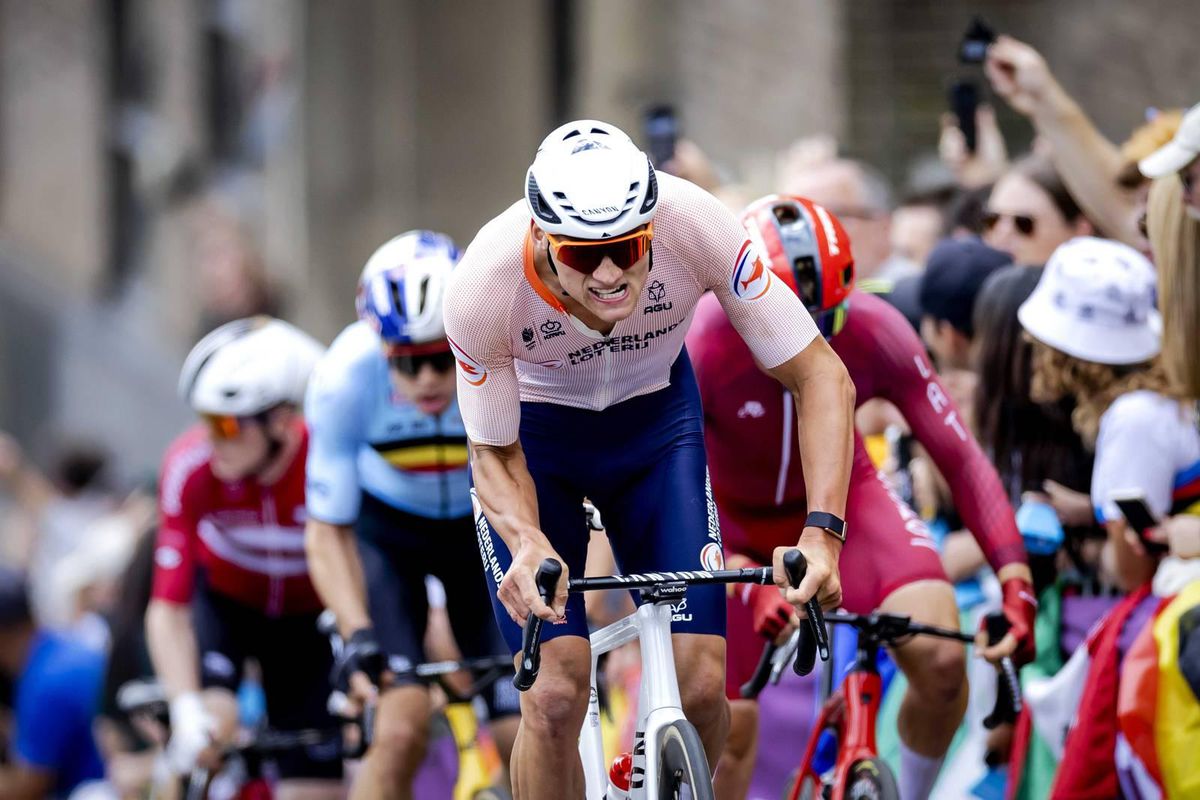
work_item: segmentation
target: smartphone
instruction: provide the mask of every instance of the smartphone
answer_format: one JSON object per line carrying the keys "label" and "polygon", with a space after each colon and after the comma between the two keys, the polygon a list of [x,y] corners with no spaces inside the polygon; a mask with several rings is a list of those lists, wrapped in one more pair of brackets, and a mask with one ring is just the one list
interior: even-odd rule
{"label": "smartphone", "polygon": [[959,80],[953,84],[949,92],[949,105],[956,117],[958,126],[963,133],[965,142],[968,152],[975,153],[977,142],[976,113],[979,103],[979,86],[972,80]]}
{"label": "smartphone", "polygon": [[966,64],[982,64],[986,58],[987,49],[996,39],[995,31],[979,16],[974,16],[960,43],[958,56],[961,63]]}
{"label": "smartphone", "polygon": [[1139,490],[1122,490],[1110,494],[1110,499],[1116,504],[1128,524],[1138,535],[1147,552],[1153,554],[1160,554],[1165,553],[1170,549],[1166,544],[1147,538],[1147,532],[1151,529],[1157,527],[1159,522],[1146,503],[1144,494]]}
{"label": "smartphone", "polygon": [[673,106],[660,104],[648,108],[644,115],[644,132],[648,153],[655,167],[660,167],[674,158],[676,143],[678,136],[678,122]]}

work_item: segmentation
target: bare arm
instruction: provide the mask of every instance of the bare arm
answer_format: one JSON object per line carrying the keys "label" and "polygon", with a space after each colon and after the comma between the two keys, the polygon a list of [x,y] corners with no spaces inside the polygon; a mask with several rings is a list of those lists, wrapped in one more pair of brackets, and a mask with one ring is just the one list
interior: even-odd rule
{"label": "bare arm", "polygon": [[371,623],[366,595],[365,579],[353,529],[347,525],[335,525],[310,517],[306,524],[305,545],[311,579],[323,603],[335,613],[341,635],[347,639],[354,631],[369,627]]}
{"label": "bare arm", "polygon": [[[515,622],[522,625],[529,613],[550,621],[562,618],[565,613],[568,567],[554,550],[539,525],[536,490],[519,441],[506,445],[485,445],[470,441],[470,446],[473,476],[478,499],[491,527],[513,555],[513,562],[500,585],[498,596]],[[553,558],[563,563],[563,573],[551,607],[547,606],[539,596],[534,579],[537,568],[544,558]]]}
{"label": "bare arm", "polygon": [[169,699],[173,699],[183,694],[200,691],[200,679],[197,667],[199,660],[195,631],[189,606],[155,598],[151,600],[147,609],[145,621],[147,645],[155,672]]}
{"label": "bare arm", "polygon": [[1134,199],[1119,188],[1116,179],[1123,162],[1117,148],[1101,134],[1076,102],[1055,79],[1041,55],[1030,46],[1009,37],[1001,37],[989,49],[985,70],[994,90],[1016,110],[1029,118],[1038,132],[1051,146],[1054,163],[1069,191],[1090,219],[1102,228],[1105,234],[1136,247],[1141,238],[1136,228]]}
{"label": "bare arm", "polygon": [[1151,580],[1157,567],[1156,559],[1147,553],[1123,519],[1119,519],[1104,523],[1108,536],[1108,542],[1114,576],[1119,587],[1125,591],[1131,591]]}
{"label": "bare arm", "polygon": [[[804,471],[809,510],[830,512],[844,519],[853,452],[853,436],[855,388],[842,362],[823,338],[818,337],[797,355],[770,371],[793,395],[797,412],[799,447]],[[832,607],[840,603],[841,593],[837,564],[842,544],[822,529],[805,527],[798,542],[810,563],[810,568],[797,596],[789,595],[789,601],[801,602],[816,594],[822,605]],[[782,562],[775,567],[782,577]]]}

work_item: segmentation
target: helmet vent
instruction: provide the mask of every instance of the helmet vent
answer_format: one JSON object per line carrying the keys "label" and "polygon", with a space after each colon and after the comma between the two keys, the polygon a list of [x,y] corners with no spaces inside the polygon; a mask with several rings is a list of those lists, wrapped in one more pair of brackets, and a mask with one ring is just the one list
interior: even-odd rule
{"label": "helmet vent", "polygon": [[648,157],[647,158],[648,182],[648,187],[645,200],[639,210],[639,214],[644,214],[654,208],[657,202],[658,192],[657,181],[655,171]]}
{"label": "helmet vent", "polygon": [[394,308],[401,317],[407,316],[407,314],[400,291],[399,283],[393,280],[389,280],[388,285],[392,299]]}
{"label": "helmet vent", "polygon": [[527,187],[527,195],[529,199],[531,207],[538,218],[549,224],[561,224],[562,220],[554,211],[549,208],[541,193],[536,181],[531,171],[528,178]]}
{"label": "helmet vent", "polygon": [[791,204],[781,204],[775,206],[773,210],[776,220],[780,223],[786,225],[796,223],[800,218],[799,208],[795,205]]}
{"label": "helmet vent", "polygon": [[424,311],[427,305],[429,282],[430,284],[430,277],[426,274],[421,280],[419,292],[419,311]]}

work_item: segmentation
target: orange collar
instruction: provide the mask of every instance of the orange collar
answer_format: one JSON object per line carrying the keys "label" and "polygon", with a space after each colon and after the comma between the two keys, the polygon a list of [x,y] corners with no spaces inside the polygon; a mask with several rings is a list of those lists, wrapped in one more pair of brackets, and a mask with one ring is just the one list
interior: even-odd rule
{"label": "orange collar", "polygon": [[532,230],[534,224],[531,219],[530,228],[525,237],[524,254],[524,271],[526,279],[538,295],[552,308],[564,314],[568,313],[565,307],[544,282],[537,273],[535,265]]}

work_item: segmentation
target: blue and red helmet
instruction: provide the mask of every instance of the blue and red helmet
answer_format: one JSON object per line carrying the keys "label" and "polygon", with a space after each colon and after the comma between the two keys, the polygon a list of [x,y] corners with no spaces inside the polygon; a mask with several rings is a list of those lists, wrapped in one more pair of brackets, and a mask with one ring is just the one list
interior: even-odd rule
{"label": "blue and red helmet", "polygon": [[372,327],[384,342],[391,346],[410,347],[444,342],[446,336],[443,322],[442,303],[451,272],[460,257],[458,248],[447,235],[425,230],[415,230],[399,235],[379,247],[368,260],[360,276],[356,298],[357,317]]}
{"label": "blue and red helmet", "polygon": [[740,220],[767,260],[772,271],[798,295],[827,337],[837,332],[845,315],[844,303],[854,287],[855,275],[850,239],[839,220],[825,208],[805,198],[791,195],[769,195],[752,203],[743,210]]}

